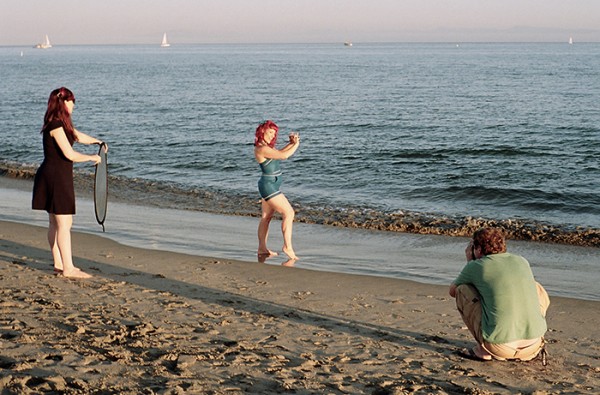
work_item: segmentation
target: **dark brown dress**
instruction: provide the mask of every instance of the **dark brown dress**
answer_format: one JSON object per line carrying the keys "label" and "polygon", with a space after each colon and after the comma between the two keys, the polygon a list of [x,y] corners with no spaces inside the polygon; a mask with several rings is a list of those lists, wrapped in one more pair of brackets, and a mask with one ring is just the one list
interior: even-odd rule
{"label": "dark brown dress", "polygon": [[[44,159],[40,167],[36,172],[33,189],[32,208],[38,210],[45,210],[49,213],[56,214],[75,214],[75,197],[73,179],[73,162],[65,157],[56,141],[50,134],[51,131],[60,127],[64,127],[62,121],[52,121],[42,131],[43,139]],[[69,133],[65,133],[69,142],[72,146],[74,142],[73,138]]]}

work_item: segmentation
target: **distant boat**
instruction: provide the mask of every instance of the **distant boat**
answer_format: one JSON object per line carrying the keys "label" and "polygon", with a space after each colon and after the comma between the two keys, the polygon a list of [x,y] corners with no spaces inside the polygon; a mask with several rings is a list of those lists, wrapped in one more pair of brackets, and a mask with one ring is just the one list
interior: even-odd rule
{"label": "distant boat", "polygon": [[571,36],[569,39],[569,44],[573,44],[573,39]]}
{"label": "distant boat", "polygon": [[344,46],[346,46],[350,47],[354,44],[351,43],[353,42],[348,41],[344,42]]}
{"label": "distant boat", "polygon": [[167,36],[166,33],[164,33],[161,44],[159,45],[162,47],[170,47],[170,45],[167,40]]}
{"label": "distant boat", "polygon": [[40,43],[35,46],[35,48],[41,49],[45,49],[53,47],[52,46],[50,43],[48,35],[45,35],[45,39],[43,43]]}

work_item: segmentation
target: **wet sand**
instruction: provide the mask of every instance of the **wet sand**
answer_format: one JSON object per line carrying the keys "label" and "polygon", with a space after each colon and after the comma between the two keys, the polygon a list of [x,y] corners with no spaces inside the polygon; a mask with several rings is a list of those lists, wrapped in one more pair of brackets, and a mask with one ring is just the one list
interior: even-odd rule
{"label": "wet sand", "polygon": [[[439,235],[455,237],[470,237],[474,231],[484,226],[502,227],[508,239],[600,248],[600,229],[584,225],[550,224],[536,220],[484,218],[467,216],[450,216],[433,213],[412,212],[398,208],[393,212],[386,212],[364,207],[337,207],[306,205],[293,201],[296,212],[295,221],[300,223],[324,225],[347,229],[357,229],[428,235]],[[258,196],[254,192],[250,195],[233,195],[219,191],[187,189],[169,183],[113,176],[109,176],[110,200],[136,205],[157,207],[225,215],[259,217],[260,211],[257,207]],[[36,167],[0,161],[0,185],[24,181],[32,181]],[[93,174],[78,168],[75,174],[75,185],[78,195],[91,196],[93,189]]]}
{"label": "wet sand", "polygon": [[[294,245],[301,258],[296,267],[332,272],[369,275],[404,279],[427,283],[447,285],[454,279],[464,264],[464,250],[468,238],[380,231],[298,223],[294,227]],[[105,234],[96,222],[92,200],[80,192],[77,201],[77,214],[74,219],[74,230],[99,235],[129,246],[234,260],[256,261],[256,237],[257,219],[252,217],[214,214],[197,211],[179,210],[109,201]],[[600,281],[600,249],[593,247],[584,247],[558,244],[509,240],[509,250],[527,257],[537,278],[553,295],[600,301],[597,285]],[[47,227],[48,213],[30,208],[32,183],[26,180],[0,177],[0,219],[15,222]],[[279,220],[273,220],[268,244],[275,250],[283,244]],[[281,256],[267,262],[278,266],[286,260]],[[255,209],[259,212],[261,207],[257,203]]]}
{"label": "wet sand", "polygon": [[457,352],[473,344],[447,292],[447,286],[429,285],[395,279],[334,273],[129,247],[95,235],[74,233],[75,263],[95,276],[87,281],[70,280],[53,275],[45,228],[0,220],[0,307],[0,388],[7,393],[116,393],[123,394],[156,393],[259,394],[282,393],[362,393],[385,394],[418,393],[480,394],[503,393],[595,393],[600,386],[600,347],[595,331],[600,325],[599,302],[554,297],[548,313],[549,364],[544,367],[539,359],[527,363],[509,362],[483,363],[462,358]]}

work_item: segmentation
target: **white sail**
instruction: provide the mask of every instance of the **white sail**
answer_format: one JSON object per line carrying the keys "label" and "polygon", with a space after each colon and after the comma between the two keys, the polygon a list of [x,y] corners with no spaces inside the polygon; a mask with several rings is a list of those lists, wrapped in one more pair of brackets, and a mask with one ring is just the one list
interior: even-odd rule
{"label": "white sail", "polygon": [[44,49],[51,48],[52,46],[50,43],[48,35],[46,33],[44,42],[40,43],[35,46],[35,48]]}
{"label": "white sail", "polygon": [[569,39],[569,44],[573,44],[573,39],[571,36]]}
{"label": "white sail", "polygon": [[170,45],[167,40],[167,36],[165,32],[163,35],[162,43],[161,41],[161,47],[169,47]]}

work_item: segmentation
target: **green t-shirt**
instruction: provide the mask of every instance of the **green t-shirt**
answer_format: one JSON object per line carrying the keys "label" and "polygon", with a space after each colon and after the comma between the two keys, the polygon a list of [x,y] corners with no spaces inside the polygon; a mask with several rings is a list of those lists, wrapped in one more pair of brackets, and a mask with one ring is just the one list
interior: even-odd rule
{"label": "green t-shirt", "polygon": [[488,343],[501,344],[518,340],[537,338],[543,336],[547,329],[545,318],[542,315],[535,281],[528,261],[520,256],[506,253],[490,255],[468,262],[454,282],[455,285],[468,284],[473,285],[481,295],[482,313],[482,336]]}

